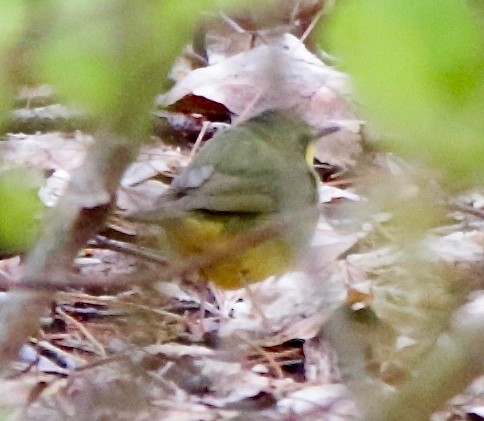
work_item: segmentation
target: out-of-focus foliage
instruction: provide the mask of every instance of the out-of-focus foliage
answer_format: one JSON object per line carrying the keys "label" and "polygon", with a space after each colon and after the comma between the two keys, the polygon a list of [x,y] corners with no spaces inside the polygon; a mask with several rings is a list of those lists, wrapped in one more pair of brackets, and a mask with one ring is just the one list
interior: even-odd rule
{"label": "out-of-focus foliage", "polygon": [[22,19],[25,7],[24,3],[14,0],[3,0],[0,15],[1,22],[0,29],[0,51],[5,51],[17,37],[22,28]]}
{"label": "out-of-focus foliage", "polygon": [[462,184],[482,175],[482,158],[484,154],[484,119],[481,114],[484,107],[484,73],[483,26],[479,24],[478,14],[463,1],[447,0],[432,2],[413,0],[402,2],[389,2],[385,0],[347,0],[340,3],[329,23],[327,38],[334,53],[342,59],[342,65],[353,77],[357,93],[368,116],[394,139],[394,146],[410,155],[422,157],[444,171],[446,182]]}
{"label": "out-of-focus foliage", "polygon": [[3,0],[0,9],[0,116],[3,116],[10,104],[12,89],[9,82],[9,54],[22,29],[25,7],[24,3],[14,0]]}
{"label": "out-of-focus foliage", "polygon": [[[150,124],[150,112],[155,95],[161,91],[167,80],[167,72],[175,57],[190,38],[197,20],[203,12],[212,10],[217,3],[213,0],[171,2],[162,0],[108,0],[104,1],[90,0],[43,0],[3,0],[0,9],[0,120],[4,120],[19,88],[26,84],[51,83],[63,102],[83,108],[98,126],[109,132],[121,134],[135,145],[140,143]],[[34,191],[15,178],[2,177],[0,189],[0,246],[5,252],[24,251],[32,240],[39,203]],[[225,6],[236,2],[226,1]]]}
{"label": "out-of-focus foliage", "polygon": [[0,253],[5,254],[24,252],[28,249],[38,232],[39,220],[42,213],[43,206],[37,195],[38,186],[38,181],[40,176],[37,172],[19,168],[15,169],[2,170],[0,173]]}
{"label": "out-of-focus foliage", "polygon": [[[172,2],[155,0],[140,1],[126,0],[111,0],[101,2],[94,0],[58,2],[57,22],[50,42],[45,44],[42,53],[41,62],[45,77],[74,103],[82,105],[96,118],[120,133],[128,133],[126,121],[142,117],[148,122],[147,115],[139,112],[148,110],[154,96],[161,90],[166,81],[167,70],[193,30],[194,24],[202,12],[212,10],[216,2],[211,0],[193,2],[185,1]],[[132,121],[128,124],[133,127]]]}

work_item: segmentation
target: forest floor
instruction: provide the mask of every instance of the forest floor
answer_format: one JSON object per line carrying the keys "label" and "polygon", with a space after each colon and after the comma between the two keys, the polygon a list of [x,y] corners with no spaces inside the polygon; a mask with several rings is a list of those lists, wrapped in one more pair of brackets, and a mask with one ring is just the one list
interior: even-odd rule
{"label": "forest floor", "polygon": [[[413,375],[416,364],[445,336],[445,331],[467,315],[462,311],[483,302],[484,192],[480,186],[455,196],[446,193],[430,169],[410,163],[380,148],[382,140],[373,133],[352,102],[350,80],[302,37],[316,13],[303,25],[272,28],[261,36],[233,30],[227,22],[216,25],[206,33],[204,54],[189,46],[172,68],[173,88],[157,98],[154,135],[122,178],[117,197],[117,208],[106,230],[80,253],[74,264],[74,272],[97,282],[88,288],[58,291],[40,330],[23,347],[7,378],[0,381],[0,407],[5,415],[24,419],[129,420],[352,420],[362,418],[356,400],[343,379],[341,363],[324,326],[337,308],[346,307],[354,313],[353,332],[341,333],[360,337],[364,345],[364,373],[382,385],[384,393],[395,393]],[[294,108],[301,119],[319,129],[336,122],[341,130],[318,141],[315,147],[315,163],[320,180],[319,191],[321,214],[308,254],[292,271],[237,290],[224,291],[199,279],[196,272],[166,279],[163,263],[141,258],[130,246],[150,246],[159,234],[157,228],[125,221],[123,214],[150,208],[175,175],[189,163],[198,145],[229,124],[231,114],[247,119],[271,108]],[[96,136],[73,128],[60,130],[50,130],[10,133],[0,145],[1,162],[42,169],[39,196],[46,207],[54,207]],[[476,375],[475,381],[432,416],[432,420],[484,420],[484,378]],[[56,103],[36,105],[39,99],[52,98],[48,86],[25,91],[27,106],[16,111],[16,124],[48,124],[64,107]],[[0,260],[0,278],[6,290],[21,277],[23,256],[12,256]],[[402,203],[422,203],[434,222],[422,230],[413,230],[412,219],[401,215]],[[272,86],[269,64],[283,63],[277,87]],[[201,54],[211,66],[199,66]]]}

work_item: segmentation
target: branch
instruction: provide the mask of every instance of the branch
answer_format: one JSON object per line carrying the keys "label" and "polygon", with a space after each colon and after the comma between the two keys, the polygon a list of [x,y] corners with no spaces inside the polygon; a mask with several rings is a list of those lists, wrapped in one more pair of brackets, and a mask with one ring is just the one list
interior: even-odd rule
{"label": "branch", "polygon": [[68,287],[77,288],[100,288],[109,290],[125,288],[131,286],[147,286],[160,281],[168,281],[197,271],[202,268],[215,265],[227,258],[236,255],[265,241],[276,237],[288,229],[288,225],[296,223],[293,219],[303,219],[311,213],[318,212],[316,208],[310,207],[306,211],[273,216],[262,224],[242,233],[223,246],[211,248],[202,253],[167,262],[161,255],[122,242],[110,240],[103,237],[97,237],[102,244],[121,252],[126,252],[159,265],[156,270],[145,268],[134,273],[112,277],[94,278],[66,272],[51,273],[47,276],[24,277],[14,284],[17,289],[43,289],[49,291],[54,291]]}
{"label": "branch", "polygon": [[0,368],[4,368],[11,360],[15,358],[20,347],[28,337],[38,329],[39,319],[47,309],[52,299],[53,286],[59,287],[71,270],[72,263],[78,252],[85,244],[104,224],[113,201],[119,180],[124,170],[129,163],[137,145],[115,135],[100,135],[95,143],[88,152],[85,162],[75,173],[66,193],[52,211],[44,226],[43,234],[28,255],[19,285],[28,284],[30,289],[16,287],[9,292],[0,310]]}

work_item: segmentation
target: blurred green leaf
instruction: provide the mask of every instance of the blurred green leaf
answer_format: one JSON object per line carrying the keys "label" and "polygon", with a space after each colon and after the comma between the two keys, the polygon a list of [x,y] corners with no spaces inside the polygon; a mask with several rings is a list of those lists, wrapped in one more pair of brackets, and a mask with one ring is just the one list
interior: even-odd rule
{"label": "blurred green leaf", "polygon": [[25,15],[25,6],[24,2],[17,0],[2,0],[2,3],[0,7],[0,50],[2,53],[11,46],[13,42],[15,42],[23,26],[23,19]]}
{"label": "blurred green leaf", "polygon": [[329,23],[328,40],[331,47],[337,55],[341,57],[345,68],[353,77],[357,92],[369,117],[395,138],[394,146],[409,154],[427,159],[449,173],[449,180],[457,181],[482,174],[482,157],[484,153],[484,121],[481,110],[484,106],[484,56],[482,48],[482,35],[476,20],[464,1],[444,0],[437,2],[423,2],[419,0],[411,0],[403,2],[390,2],[383,0],[343,1]]}
{"label": "blurred green leaf", "polygon": [[211,10],[216,2],[212,0],[193,2],[184,1],[172,2],[153,0],[138,2],[133,0],[83,1],[67,0],[59,3],[58,21],[53,31],[51,41],[46,43],[42,51],[43,73],[71,102],[83,106],[101,121],[112,118],[111,124],[117,130],[123,132],[126,125],[136,126],[135,121],[142,118],[148,121],[146,109],[166,82],[166,74],[174,59],[188,39],[201,12]]}
{"label": "blurred green leaf", "polygon": [[37,173],[23,169],[11,169],[0,172],[0,253],[13,253],[26,252],[34,240],[37,234],[39,226],[39,219],[42,213],[43,207],[37,195],[38,186],[36,184]]}
{"label": "blurred green leaf", "polygon": [[119,60],[117,56],[115,22],[114,17],[110,16],[110,11],[108,5],[112,7],[112,2],[100,2],[89,0],[81,2],[68,0],[63,2],[58,2],[57,24],[53,29],[51,39],[43,46],[41,57],[42,68],[45,78],[56,86],[59,92],[75,104],[84,106],[94,114],[105,114],[111,112],[115,105],[113,95],[120,83]]}
{"label": "blurred green leaf", "polygon": [[11,104],[11,92],[10,79],[8,74],[10,70],[8,53],[9,54],[22,29],[25,15],[25,4],[17,0],[3,0],[0,9],[0,116],[3,116],[6,111]]}

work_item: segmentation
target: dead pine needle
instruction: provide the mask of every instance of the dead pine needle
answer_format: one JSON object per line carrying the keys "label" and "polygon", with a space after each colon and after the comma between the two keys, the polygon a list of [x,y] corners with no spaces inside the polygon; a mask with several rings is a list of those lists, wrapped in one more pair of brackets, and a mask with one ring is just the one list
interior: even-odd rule
{"label": "dead pine needle", "polygon": [[269,366],[273,371],[276,377],[280,379],[284,378],[284,374],[280,366],[274,357],[262,347],[256,343],[242,336],[238,335],[239,339],[248,345],[252,348],[265,360],[266,360]]}
{"label": "dead pine needle", "polygon": [[79,322],[73,317],[69,315],[59,308],[57,308],[56,311],[60,317],[62,317],[66,322],[74,325],[86,338],[86,339],[90,341],[95,349],[97,349],[98,353],[101,358],[106,358],[107,355],[104,347],[88,330],[83,324]]}

